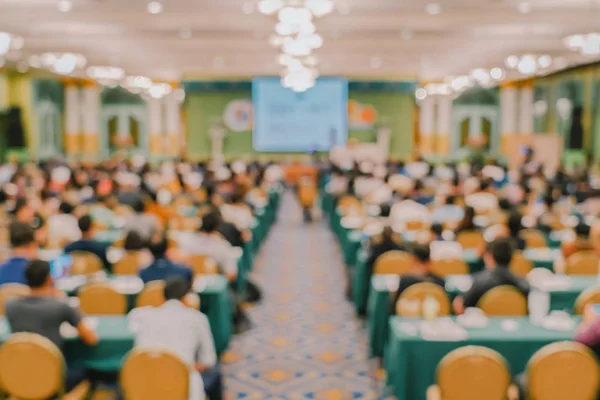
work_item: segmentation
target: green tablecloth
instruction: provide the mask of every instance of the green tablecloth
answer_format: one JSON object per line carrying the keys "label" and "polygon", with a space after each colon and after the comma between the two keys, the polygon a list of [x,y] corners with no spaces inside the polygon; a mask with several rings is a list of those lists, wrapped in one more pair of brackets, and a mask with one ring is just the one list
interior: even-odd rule
{"label": "green tablecloth", "polygon": [[[227,348],[233,334],[233,327],[232,323],[233,307],[229,295],[227,279],[218,275],[206,280],[206,285],[201,291],[197,292],[200,298],[200,309],[208,318],[215,343],[217,354],[223,353]],[[131,293],[127,295],[129,309],[132,309],[135,305],[138,293]],[[67,292],[71,296],[76,295],[77,287]],[[119,278],[109,277],[109,280],[114,280]]]}
{"label": "green tablecloth", "polygon": [[[392,301],[389,290],[398,287],[392,283],[390,288],[386,283],[387,276],[382,275],[372,277],[371,288],[371,292],[368,301],[367,311],[368,315],[367,322],[370,356],[382,357],[387,340],[389,331],[388,326],[388,321],[393,308],[391,303]],[[563,310],[573,313],[575,302],[580,293],[585,290],[596,285],[597,281],[596,277],[584,277],[574,276],[569,278],[571,282],[570,288],[564,290],[558,290],[548,291],[550,296],[550,310]],[[451,300],[462,292],[453,285],[453,276],[447,278],[446,289]]]}
{"label": "green tablecloth", "polygon": [[572,339],[574,330],[564,332],[550,331],[531,325],[527,318],[518,318],[519,326],[518,330],[512,333],[501,329],[501,318],[491,318],[487,327],[480,329],[467,329],[469,336],[467,340],[455,341],[427,341],[421,338],[419,334],[412,336],[404,332],[402,328],[402,322],[415,322],[419,320],[392,317],[390,321],[390,340],[386,348],[385,367],[387,374],[388,384],[392,386],[397,400],[424,400],[426,396],[426,391],[429,386],[435,383],[436,368],[441,359],[452,350],[467,345],[478,345],[488,347],[498,352],[506,358],[512,374],[516,375],[524,371],[527,363],[533,354],[542,347],[553,342]]}
{"label": "green tablecloth", "polygon": [[[128,327],[127,316],[97,316],[98,322],[97,332],[99,339],[99,343],[95,346],[90,346],[86,345],[77,338],[73,338],[65,339],[65,357],[69,363],[84,364],[87,368],[102,371],[119,371],[124,357],[133,347],[134,343],[134,335],[129,331]],[[0,320],[3,327],[6,327],[0,333],[0,342],[2,343],[9,337],[8,325],[3,316]]]}

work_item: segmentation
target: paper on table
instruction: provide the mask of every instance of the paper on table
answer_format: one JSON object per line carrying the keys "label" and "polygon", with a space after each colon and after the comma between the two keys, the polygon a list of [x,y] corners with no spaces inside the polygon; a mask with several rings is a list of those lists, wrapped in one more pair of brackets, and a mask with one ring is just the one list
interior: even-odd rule
{"label": "paper on table", "polygon": [[513,319],[505,319],[501,321],[501,329],[504,331],[510,332],[514,332],[518,330],[519,328],[519,323],[517,320]]}
{"label": "paper on table", "polygon": [[348,229],[355,229],[360,228],[364,221],[365,220],[361,217],[355,217],[350,216],[346,217],[342,217],[340,221],[340,225],[345,228]]}
{"label": "paper on table", "polygon": [[57,289],[68,292],[71,292],[75,290],[86,283],[87,279],[84,275],[75,275],[73,276],[68,276],[60,278],[55,281],[55,285]]}
{"label": "paper on table", "polygon": [[532,285],[541,290],[546,292],[557,291],[565,291],[572,287],[572,281],[570,277],[565,275],[552,275],[547,278],[539,280],[532,281]]}
{"label": "paper on table", "polygon": [[72,338],[78,337],[78,333],[76,328],[66,322],[64,322],[59,326],[60,333],[62,337],[67,339]]}
{"label": "paper on table", "polygon": [[210,276],[200,276],[196,277],[193,283],[193,291],[197,293],[199,293],[203,292],[206,288],[208,283],[208,279],[210,279]]}
{"label": "paper on table", "polygon": [[469,275],[453,275],[448,277],[447,276],[446,285],[449,289],[454,288],[458,289],[459,291],[464,292],[468,291],[471,287],[473,283],[473,278]]}
{"label": "paper on table", "polygon": [[144,286],[143,281],[139,277],[135,276],[123,276],[119,277],[116,277],[110,281],[111,287],[117,291],[123,294],[135,294],[141,292]]}
{"label": "paper on table", "polygon": [[559,331],[572,331],[575,327],[575,323],[573,319],[567,313],[560,311],[553,311],[546,317],[544,319],[541,324],[542,327],[548,330]]}
{"label": "paper on table", "polygon": [[465,313],[457,317],[457,322],[461,324],[462,326],[470,328],[483,328],[487,326],[489,322],[489,320],[485,314],[481,309],[477,308],[470,307],[465,310]]}
{"label": "paper on table", "polygon": [[434,321],[423,321],[420,325],[420,331],[422,339],[429,341],[459,341],[468,339],[468,331],[453,321],[449,318],[439,318]]}

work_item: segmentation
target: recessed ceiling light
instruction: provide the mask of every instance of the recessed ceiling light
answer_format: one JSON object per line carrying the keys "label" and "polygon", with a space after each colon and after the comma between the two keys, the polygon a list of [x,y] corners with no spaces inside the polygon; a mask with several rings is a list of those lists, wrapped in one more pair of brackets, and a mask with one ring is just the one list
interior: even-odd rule
{"label": "recessed ceiling light", "polygon": [[370,63],[371,68],[376,69],[378,69],[382,66],[383,62],[381,58],[377,56],[375,56],[371,58]]}
{"label": "recessed ceiling light", "polygon": [[442,9],[441,5],[438,3],[428,3],[426,6],[426,12],[431,15],[437,15],[441,13]]}
{"label": "recessed ceiling light", "polygon": [[520,13],[525,14],[530,13],[532,10],[532,4],[527,1],[523,1],[518,4],[517,8]]}
{"label": "recessed ceiling light", "polygon": [[187,39],[191,38],[192,34],[192,30],[189,28],[181,28],[179,32],[180,37],[183,39]]}
{"label": "recessed ceiling light", "polygon": [[147,11],[151,14],[158,14],[162,12],[163,10],[163,6],[161,2],[157,1],[152,1],[147,4]]}
{"label": "recessed ceiling light", "polygon": [[401,35],[404,40],[408,40],[412,38],[414,34],[413,31],[407,28],[406,28],[402,30]]}
{"label": "recessed ceiling light", "polygon": [[493,79],[498,80],[500,80],[504,78],[505,74],[504,70],[501,68],[497,67],[490,69],[490,75]]}
{"label": "recessed ceiling light", "polygon": [[67,12],[69,12],[72,8],[72,2],[69,0],[59,0],[57,4],[57,7],[58,11],[66,13]]}
{"label": "recessed ceiling light", "polygon": [[254,11],[254,3],[251,1],[245,1],[242,6],[242,12],[247,15],[252,14]]}

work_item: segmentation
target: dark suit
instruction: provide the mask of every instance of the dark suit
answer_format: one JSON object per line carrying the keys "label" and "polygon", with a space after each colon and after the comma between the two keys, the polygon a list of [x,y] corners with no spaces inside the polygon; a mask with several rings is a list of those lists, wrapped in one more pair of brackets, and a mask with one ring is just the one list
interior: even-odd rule
{"label": "dark suit", "polygon": [[395,300],[392,307],[394,307],[402,293],[411,286],[418,283],[428,282],[435,283],[445,289],[445,280],[441,277],[432,273],[428,273],[424,275],[403,275],[400,279],[399,287],[396,293]]}
{"label": "dark suit", "polygon": [[518,289],[523,295],[528,296],[530,289],[530,285],[526,280],[515,275],[506,267],[497,266],[495,269],[487,269],[474,275],[473,284],[471,288],[462,295],[465,308],[471,307],[475,307],[483,295],[493,288],[504,285],[512,286]]}
{"label": "dark suit", "polygon": [[190,282],[193,282],[193,274],[190,268],[173,263],[167,259],[163,258],[164,259],[158,259],[147,267],[139,271],[139,276],[145,284],[146,283],[158,280],[166,280],[172,278],[182,278]]}
{"label": "dark suit", "polygon": [[69,253],[78,251],[82,251],[92,253],[99,257],[102,261],[105,269],[110,270],[113,268],[107,258],[107,249],[111,246],[105,243],[99,242],[92,240],[80,240],[69,244],[64,249],[65,253]]}

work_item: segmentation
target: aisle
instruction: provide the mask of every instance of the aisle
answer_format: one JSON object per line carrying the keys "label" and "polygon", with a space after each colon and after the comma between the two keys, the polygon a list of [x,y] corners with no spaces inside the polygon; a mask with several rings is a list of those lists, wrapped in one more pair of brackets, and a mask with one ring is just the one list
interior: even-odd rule
{"label": "aisle", "polygon": [[344,298],[345,278],[341,255],[332,235],[321,220],[308,225],[303,224],[299,210],[291,193],[283,195],[278,222],[273,228],[256,262],[256,271],[253,279],[262,287],[264,298],[261,304],[248,310],[255,328],[235,338],[223,360],[227,398],[261,399],[268,398],[342,400],[349,399],[375,399],[375,382],[369,377],[370,371],[367,355],[366,335],[361,321],[356,319],[351,306]]}

